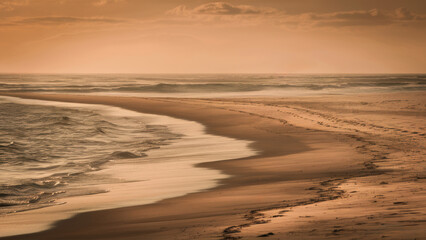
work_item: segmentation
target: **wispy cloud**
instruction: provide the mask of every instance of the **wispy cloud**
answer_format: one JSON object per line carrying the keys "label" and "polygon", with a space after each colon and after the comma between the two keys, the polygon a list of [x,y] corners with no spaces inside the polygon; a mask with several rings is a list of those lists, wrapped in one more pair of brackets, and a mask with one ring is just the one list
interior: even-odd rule
{"label": "wispy cloud", "polygon": [[272,14],[277,12],[277,10],[270,8],[261,8],[248,5],[234,5],[229,3],[223,2],[213,2],[209,3],[206,3],[192,9],[187,8],[185,5],[181,5],[175,8],[168,11],[167,14],[170,15],[180,16],[199,15],[255,15]]}
{"label": "wispy cloud", "polygon": [[300,26],[323,27],[349,27],[362,26],[366,27],[371,26],[377,26],[405,24],[424,22],[426,19],[423,15],[418,15],[404,8],[400,8],[393,11],[384,11],[375,9],[360,11],[353,11],[337,12],[321,14],[310,13],[290,16],[281,19],[281,24],[290,24],[292,23]]}
{"label": "wispy cloud", "polygon": [[405,8],[399,8],[392,11],[375,9],[359,11],[345,11],[325,13],[314,13],[288,14],[281,10],[270,8],[263,8],[247,5],[234,5],[230,3],[222,2],[214,2],[203,4],[194,8],[188,8],[183,4],[166,12],[166,15],[174,17],[173,21],[184,23],[191,22],[203,23],[210,22],[213,24],[219,24],[224,22],[238,24],[260,24],[264,23],[277,26],[293,28],[337,27],[363,27],[393,25],[406,25],[422,23],[426,23],[426,17],[415,13]]}
{"label": "wispy cloud", "polygon": [[0,2],[0,11],[11,11],[15,10],[15,8],[22,6],[28,5],[29,3],[29,1],[27,0],[3,0],[1,1]]}
{"label": "wispy cloud", "polygon": [[17,20],[10,21],[10,24],[17,25],[55,25],[70,24],[85,23],[108,24],[118,23],[125,22],[124,20],[111,18],[91,17],[61,17],[57,16],[59,17],[41,17],[25,18]]}
{"label": "wispy cloud", "polygon": [[101,7],[109,4],[116,3],[124,2],[127,0],[97,0],[92,3],[92,4],[97,7]]}

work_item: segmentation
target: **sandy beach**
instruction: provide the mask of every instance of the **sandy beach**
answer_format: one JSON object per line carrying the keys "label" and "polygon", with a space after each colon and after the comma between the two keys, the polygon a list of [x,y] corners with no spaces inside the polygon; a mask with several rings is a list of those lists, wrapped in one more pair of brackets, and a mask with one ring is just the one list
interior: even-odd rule
{"label": "sandy beach", "polygon": [[38,239],[42,240],[57,239],[215,239],[275,239],[420,239],[426,236],[425,145],[426,94],[422,92],[277,98],[269,97],[212,99],[113,97],[56,94],[6,93],[2,95],[33,99],[108,105],[145,113],[162,115],[198,122],[205,125],[206,133],[254,142],[249,146],[260,154],[252,157],[199,164],[197,167],[217,170],[231,177],[221,180],[217,187],[179,197],[163,200],[152,204],[84,213],[56,223],[51,229],[38,233],[1,239]]}
{"label": "sandy beach", "polygon": [[283,240],[360,239],[426,240],[426,0],[377,0],[373,1],[311,0],[286,1],[244,0],[151,1],[139,0],[0,0],[0,240],[247,240],[264,239]]}

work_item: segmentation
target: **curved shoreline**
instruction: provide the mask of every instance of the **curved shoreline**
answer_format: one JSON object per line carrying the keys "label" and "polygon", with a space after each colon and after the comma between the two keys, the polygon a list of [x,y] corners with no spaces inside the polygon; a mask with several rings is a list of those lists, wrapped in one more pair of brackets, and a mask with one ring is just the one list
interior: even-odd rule
{"label": "curved shoreline", "polygon": [[[311,186],[318,184],[318,179],[328,179],[332,177],[347,177],[359,175],[363,168],[359,163],[360,156],[350,147],[336,140],[329,134],[298,128],[274,118],[224,109],[201,104],[196,104],[177,99],[159,99],[111,97],[57,95],[23,94],[5,94],[5,95],[36,99],[112,105],[131,110],[170,116],[200,122],[207,127],[207,133],[254,141],[251,147],[262,152],[256,157],[199,164],[198,166],[221,170],[232,177],[221,181],[221,185],[204,192],[191,194],[181,197],[164,200],[154,204],[85,213],[57,223],[55,228],[44,232],[5,239],[131,239],[137,239],[142,236],[152,239],[167,239],[178,234],[184,239],[189,236],[195,236],[202,229],[207,239],[220,237],[224,228],[241,222],[240,215],[250,210],[275,206],[284,200],[297,203],[302,199],[309,199],[318,195],[306,189]],[[329,145],[333,146],[333,151],[326,150]],[[190,231],[181,232],[190,226]],[[351,152],[351,157],[344,156]]]}
{"label": "curved shoreline", "polygon": [[[117,165],[113,162],[108,163],[100,170],[90,173],[95,175],[104,174],[124,182],[117,184],[89,184],[93,187],[107,190],[107,192],[97,195],[84,195],[61,198],[54,200],[59,204],[32,210],[19,212],[13,215],[1,216],[2,220],[0,226],[0,237],[27,234],[43,231],[49,229],[53,222],[69,218],[74,215],[79,213],[117,208],[150,204],[164,199],[181,196],[194,192],[202,191],[215,187],[218,180],[228,177],[215,170],[195,168],[195,164],[207,162],[246,157],[256,154],[247,147],[247,142],[211,135],[204,133],[204,126],[197,123],[164,116],[141,113],[104,105],[94,105],[23,99],[21,98],[3,97],[6,99],[19,104],[27,104],[57,106],[68,108],[80,108],[91,109],[105,115],[113,115],[125,117],[137,117],[146,124],[165,125],[172,132],[183,136],[176,142],[172,142],[158,149],[151,149],[147,156],[138,164],[131,162],[126,164],[122,159]],[[222,154],[212,154],[211,146],[223,149]],[[28,223],[16,229],[17,223]],[[191,181],[196,181],[196,184],[191,184]],[[190,175],[186,179],[184,174]]]}

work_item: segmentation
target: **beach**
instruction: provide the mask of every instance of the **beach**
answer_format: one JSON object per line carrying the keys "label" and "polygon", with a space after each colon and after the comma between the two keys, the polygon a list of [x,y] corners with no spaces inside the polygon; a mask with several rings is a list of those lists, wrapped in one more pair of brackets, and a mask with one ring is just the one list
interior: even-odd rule
{"label": "beach", "polygon": [[155,98],[22,93],[2,93],[2,95],[33,99],[67,102],[109,105],[143,113],[163,115],[198,122],[205,126],[205,133],[250,141],[250,147],[259,154],[251,157],[199,164],[195,167],[218,170],[229,177],[220,180],[216,187],[150,204],[83,213],[57,223],[50,229],[42,232],[2,239],[240,239],[256,239],[261,236],[270,239],[317,239],[321,238],[354,239],[358,238],[419,239],[425,235],[426,195],[424,190],[425,104],[425,92],[391,93],[292,97],[212,98]]}
{"label": "beach", "polygon": [[334,239],[339,240],[426,240],[426,0],[379,0],[375,1],[309,0],[288,1],[270,0],[189,1],[101,0],[0,0],[0,240],[308,240]]}

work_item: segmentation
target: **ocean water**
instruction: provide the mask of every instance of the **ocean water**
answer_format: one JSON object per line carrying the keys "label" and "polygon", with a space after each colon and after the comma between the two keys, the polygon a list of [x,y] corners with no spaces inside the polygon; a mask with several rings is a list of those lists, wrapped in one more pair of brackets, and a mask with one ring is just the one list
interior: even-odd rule
{"label": "ocean water", "polygon": [[83,212],[147,204],[215,187],[219,180],[228,177],[219,171],[193,167],[198,163],[248,157],[257,153],[248,146],[251,142],[206,134],[203,126],[199,123],[162,116],[141,113],[105,105],[83,104],[46,101],[0,96],[0,237],[41,231],[50,228],[54,222],[68,218]]}
{"label": "ocean water", "polygon": [[[63,103],[20,99],[0,96],[0,218],[0,236],[37,231],[47,228],[52,222],[69,217],[79,212],[150,203],[163,199],[213,187],[217,184],[217,180],[226,177],[212,170],[196,169],[192,165],[202,162],[252,156],[256,153],[249,148],[249,142],[204,134],[202,125],[186,121],[137,113],[107,106]],[[397,75],[287,75],[265,74],[251,75],[239,74],[181,75],[162,75],[100,74],[78,75],[0,74],[0,92],[26,92],[161,97],[236,97],[259,96],[293,96],[327,94],[343,94],[426,90],[426,74]],[[17,227],[24,218],[29,228]]]}
{"label": "ocean water", "polygon": [[341,74],[327,75],[290,75],[268,74],[214,74],[146,75],[116,74],[67,75],[2,74],[0,78],[0,90],[7,91],[33,91],[51,93],[77,93],[107,95],[144,96],[159,96],[214,97],[223,96],[227,97],[244,96],[283,96],[329,94],[365,93],[371,92],[406,91],[426,90],[426,74],[407,74],[345,75]]}
{"label": "ocean water", "polygon": [[179,139],[181,135],[170,131],[167,126],[147,124],[144,118],[136,115],[116,114],[106,108],[81,105],[63,104],[45,102],[32,100],[28,101],[0,97],[0,215],[40,208],[60,204],[56,199],[74,196],[103,193],[109,190],[92,187],[96,185],[122,181],[107,176],[90,174],[101,170],[106,163],[113,161],[122,161],[126,160],[141,161],[146,157],[148,151],[168,144]]}

